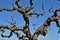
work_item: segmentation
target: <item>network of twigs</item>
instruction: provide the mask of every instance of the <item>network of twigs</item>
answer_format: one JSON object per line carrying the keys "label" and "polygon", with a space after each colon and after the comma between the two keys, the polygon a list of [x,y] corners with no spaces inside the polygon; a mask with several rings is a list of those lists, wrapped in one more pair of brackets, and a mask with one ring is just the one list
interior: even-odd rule
{"label": "network of twigs", "polygon": [[[0,8],[0,12],[2,12],[4,10],[8,11],[12,11],[16,10],[23,15],[23,16],[25,22],[25,26],[21,27],[23,26],[18,27],[14,24],[17,22],[13,19],[13,15],[11,18],[12,18],[12,22],[9,22],[7,19],[6,21],[12,25],[12,27],[4,25],[0,25],[0,31],[2,31],[2,32],[1,36],[4,37],[10,38],[13,34],[11,33],[14,33],[19,39],[20,40],[20,39],[25,40],[25,38],[28,38],[30,40],[37,40],[37,39],[39,35],[40,34],[44,36],[46,35],[48,30],[44,28],[49,28],[47,27],[51,25],[49,24],[53,21],[55,21],[58,28],[59,27],[60,28],[59,21],[58,21],[60,17],[60,16],[57,15],[57,12],[60,11],[60,9],[55,9],[57,10],[53,11],[54,16],[53,14],[50,18],[49,16],[48,18],[44,23],[44,24],[39,27],[35,32],[33,35],[31,33],[29,29],[29,16],[36,15],[38,18],[40,15],[43,16],[45,15],[38,13],[35,11],[31,13],[29,13],[30,10],[34,8],[34,6],[32,0],[30,0],[30,7],[22,8],[22,7],[19,3],[20,0],[15,0],[17,1],[13,4],[13,8],[11,9],[4,8]],[[4,35],[4,31],[5,33],[4,29],[6,29],[11,30],[10,35],[6,36],[8,35]],[[26,36],[22,35],[24,36],[20,36],[20,34],[16,31],[22,31],[25,35],[26,33]],[[42,2],[42,9],[45,10],[44,8],[44,4]],[[17,6],[17,8],[15,7],[14,6],[15,3]],[[58,34],[60,31],[60,30],[59,28]],[[49,12],[51,11],[50,9]]]}

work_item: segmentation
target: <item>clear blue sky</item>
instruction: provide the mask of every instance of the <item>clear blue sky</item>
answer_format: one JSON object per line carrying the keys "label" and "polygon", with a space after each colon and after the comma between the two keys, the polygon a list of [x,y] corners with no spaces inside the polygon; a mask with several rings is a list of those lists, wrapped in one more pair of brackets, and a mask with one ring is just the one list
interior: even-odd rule
{"label": "clear blue sky", "polygon": [[[43,15],[45,16],[40,16],[40,17],[36,19],[36,17],[35,16],[29,17],[30,23],[30,27],[29,25],[31,33],[33,34],[35,31],[34,32],[34,27],[31,25],[34,23],[39,23],[36,25],[36,29],[37,28],[43,24],[44,22],[48,17],[53,15],[53,13],[49,13],[47,10],[52,6],[54,7],[52,9],[54,10],[58,8],[60,8],[60,2],[58,1],[53,2],[55,1],[53,0],[44,0],[44,7],[46,11],[47,12]],[[15,24],[18,26],[24,26],[25,23],[21,14],[18,13],[20,12],[15,11],[17,10],[10,12],[3,10],[4,11],[0,12],[0,24],[10,25],[4,20],[5,18],[8,19],[10,22],[11,20],[10,16],[11,17],[13,15],[14,15],[14,19],[15,19],[17,23]],[[51,25],[50,26],[53,30],[48,31],[47,35],[45,37],[41,35],[39,35],[38,40],[45,40],[43,39],[50,40],[60,40],[60,34],[56,33],[58,32],[58,29],[55,23],[56,22],[51,22]],[[42,13],[43,11],[41,7],[42,1],[43,0],[33,0],[34,6],[34,10],[33,8],[30,12],[36,11],[37,12]],[[15,0],[0,0],[0,7],[4,8],[2,7],[8,8],[12,8],[13,7],[12,4],[13,2],[14,4]],[[30,6],[29,1],[30,0],[21,0],[19,3],[21,4],[23,8],[28,7],[26,6]],[[10,38],[6,39],[6,40],[10,39],[8,40],[17,40],[19,39],[15,36],[17,35],[12,34],[14,35]],[[9,34],[9,30],[8,29],[5,34],[7,33],[8,34]],[[1,36],[0,40],[2,38]],[[58,14],[60,15],[59,12]],[[16,5],[15,4],[15,6],[16,6]],[[1,32],[0,31],[0,33],[1,33]],[[21,33],[22,35],[22,32]],[[4,39],[4,38],[3,37],[3,39]]]}

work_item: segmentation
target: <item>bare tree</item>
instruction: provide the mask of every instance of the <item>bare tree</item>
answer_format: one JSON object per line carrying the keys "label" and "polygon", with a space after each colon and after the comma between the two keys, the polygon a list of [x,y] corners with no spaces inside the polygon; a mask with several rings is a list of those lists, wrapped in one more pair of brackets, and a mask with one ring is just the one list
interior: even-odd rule
{"label": "bare tree", "polygon": [[[1,28],[0,32],[1,30],[2,32],[1,36],[4,37],[10,38],[13,34],[11,33],[14,33],[19,39],[20,40],[20,39],[25,40],[25,38],[28,38],[30,40],[37,40],[37,39],[39,35],[40,34],[44,36],[46,36],[46,35],[48,31],[47,29],[49,28],[47,27],[51,25],[49,24],[53,21],[55,21],[58,28],[59,26],[59,29],[58,34],[60,32],[60,28],[59,21],[58,21],[60,17],[60,16],[57,15],[57,12],[60,11],[60,9],[56,9],[54,12],[52,9],[52,11],[54,15],[50,16],[52,17],[48,17],[48,18],[44,23],[44,24],[40,26],[39,27],[32,36],[32,34],[31,34],[29,26],[30,25],[29,22],[29,17],[33,15],[36,15],[38,18],[40,15],[43,16],[45,15],[38,13],[35,11],[34,11],[31,13],[29,13],[30,10],[34,8],[34,6],[32,0],[30,0],[30,6],[25,8],[22,8],[22,7],[19,3],[20,0],[15,0],[17,1],[13,4],[13,8],[10,9],[6,8],[0,8],[0,12],[4,11],[2,10],[11,11],[9,12],[16,10],[23,15],[24,20],[25,22],[25,26],[21,27],[23,26],[18,27],[15,25],[16,21],[14,19],[12,15],[11,19],[12,17],[12,22],[9,22],[6,18],[6,21],[10,24],[14,26],[10,27],[5,25],[0,25],[0,30]],[[2,34],[6,31],[3,30],[6,29],[11,30],[10,35],[7,35],[9,36]],[[20,34],[16,31],[22,31],[25,35],[26,33],[26,36],[22,35],[24,36],[20,36]],[[44,7],[44,3],[42,1],[42,6],[43,12],[45,10]],[[17,6],[17,8],[15,7],[14,6],[15,3]],[[50,12],[51,12],[50,8],[49,11]]]}

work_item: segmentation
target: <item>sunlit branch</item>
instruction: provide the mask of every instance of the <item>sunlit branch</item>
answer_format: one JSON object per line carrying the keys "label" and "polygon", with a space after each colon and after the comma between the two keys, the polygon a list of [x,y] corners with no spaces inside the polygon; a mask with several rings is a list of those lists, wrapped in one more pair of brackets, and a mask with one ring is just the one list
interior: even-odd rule
{"label": "sunlit branch", "polygon": [[[4,29],[8,29],[12,31],[10,32],[14,32],[16,29],[16,31],[20,30],[24,32],[28,38],[29,37],[30,37],[31,34],[30,34],[28,29],[24,29],[24,27],[11,27],[3,25],[0,25],[0,29],[3,28]],[[2,33],[2,37],[10,37],[11,35],[11,34],[8,36],[4,36]]]}
{"label": "sunlit branch", "polygon": [[16,26],[12,27],[4,25],[0,25],[0,30],[1,28],[6,29],[4,28],[11,30],[23,30],[23,27],[22,26],[18,27],[14,27]]}
{"label": "sunlit branch", "polygon": [[[53,15],[46,20],[42,26],[40,26],[34,34],[33,37],[34,40],[37,40],[38,35],[40,34],[44,36],[46,35],[48,30],[46,29],[45,31],[45,27],[47,27],[51,25],[49,24],[53,21],[55,21],[58,28],[59,27],[60,28],[60,26],[58,20],[60,17],[60,16],[57,15],[57,12],[60,11],[60,9],[56,9],[58,10],[55,10],[54,15]],[[60,30],[59,28],[58,34],[60,31]]]}
{"label": "sunlit branch", "polygon": [[39,35],[40,34],[44,36],[46,36],[47,30],[44,30],[44,26],[43,25],[41,26],[37,29],[37,32],[36,30],[32,38],[33,40],[37,40],[37,39]]}

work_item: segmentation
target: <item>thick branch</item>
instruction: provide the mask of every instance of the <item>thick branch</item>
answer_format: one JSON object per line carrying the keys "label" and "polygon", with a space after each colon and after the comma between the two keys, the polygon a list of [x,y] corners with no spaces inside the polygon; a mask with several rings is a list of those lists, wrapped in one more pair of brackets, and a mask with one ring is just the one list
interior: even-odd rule
{"label": "thick branch", "polygon": [[[47,32],[47,28],[45,31],[45,27],[49,28],[47,27],[51,25],[49,24],[53,21],[55,21],[58,28],[59,27],[60,27],[58,20],[60,17],[60,16],[57,15],[57,12],[60,11],[60,9],[56,9],[58,10],[55,10],[54,15],[50,17],[46,20],[42,26],[40,26],[34,34],[33,37],[34,40],[38,40],[37,39],[39,35],[40,34],[44,36],[45,36]],[[60,28],[59,30],[58,33],[60,30]]]}
{"label": "thick branch", "polygon": [[28,28],[26,29],[23,30],[23,31],[29,39],[30,40],[31,40],[32,36],[32,35],[29,30]]}
{"label": "thick branch", "polygon": [[48,30],[44,30],[44,26],[42,26],[44,25],[40,26],[34,34],[32,38],[33,40],[37,40],[37,39],[39,35],[40,34],[44,36],[46,35],[47,31]]}
{"label": "thick branch", "polygon": [[0,25],[0,29],[3,28],[4,29],[8,29],[12,31],[15,30],[23,30],[23,27],[15,27],[17,26],[12,27],[4,25]]}

